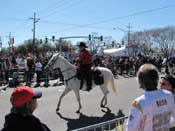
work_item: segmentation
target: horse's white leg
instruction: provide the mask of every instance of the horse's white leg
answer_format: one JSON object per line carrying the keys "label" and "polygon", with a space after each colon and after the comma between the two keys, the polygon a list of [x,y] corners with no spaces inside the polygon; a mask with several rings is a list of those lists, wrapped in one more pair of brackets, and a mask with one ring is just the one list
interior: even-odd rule
{"label": "horse's white leg", "polygon": [[75,95],[79,105],[78,111],[77,109],[76,113],[79,113],[81,108],[82,108],[82,107],[80,99],[80,95],[79,90],[74,90]]}
{"label": "horse's white leg", "polygon": [[71,91],[71,89],[70,88],[66,86],[66,87],[60,97],[57,105],[56,111],[59,111],[59,109],[61,102],[62,99],[67,93]]}
{"label": "horse's white leg", "polygon": [[[104,95],[100,103],[101,108],[102,107],[105,107],[107,104],[107,96],[109,92],[107,88],[106,89],[107,85],[101,85],[100,87]],[[104,101],[104,105],[103,103]]]}
{"label": "horse's white leg", "polygon": [[101,108],[102,107],[105,107],[107,104],[107,95],[108,94],[104,95],[100,103]]}
{"label": "horse's white leg", "polygon": [[103,102],[105,97],[104,95],[100,103],[100,107],[104,107]]}

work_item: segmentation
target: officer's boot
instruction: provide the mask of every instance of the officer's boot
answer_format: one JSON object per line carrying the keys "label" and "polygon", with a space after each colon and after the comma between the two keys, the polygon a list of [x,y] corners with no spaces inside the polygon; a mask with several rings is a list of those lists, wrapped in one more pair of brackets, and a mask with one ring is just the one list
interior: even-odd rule
{"label": "officer's boot", "polygon": [[82,89],[84,82],[84,80],[81,80],[80,85],[80,91]]}

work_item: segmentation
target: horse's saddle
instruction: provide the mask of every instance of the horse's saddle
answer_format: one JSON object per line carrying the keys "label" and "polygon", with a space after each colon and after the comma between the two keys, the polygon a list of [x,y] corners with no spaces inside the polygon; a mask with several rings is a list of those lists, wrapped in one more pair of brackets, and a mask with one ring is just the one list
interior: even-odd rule
{"label": "horse's saddle", "polygon": [[[97,68],[93,68],[92,67],[90,75],[91,73],[92,76],[92,80],[94,80],[94,82],[96,85],[100,85],[104,83],[104,78],[102,72]],[[77,70],[77,77],[79,80],[83,80],[84,78],[83,76],[82,78],[82,73],[84,73]]]}
{"label": "horse's saddle", "polygon": [[98,69],[92,70],[93,74],[92,72],[93,77],[92,77],[94,81],[95,84],[98,85],[104,84],[104,78],[102,72]]}

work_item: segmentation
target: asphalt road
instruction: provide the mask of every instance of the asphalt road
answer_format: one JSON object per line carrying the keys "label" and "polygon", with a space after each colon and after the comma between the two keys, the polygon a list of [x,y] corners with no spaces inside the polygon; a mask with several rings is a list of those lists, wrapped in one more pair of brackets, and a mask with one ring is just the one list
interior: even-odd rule
{"label": "asphalt road", "polygon": [[[143,94],[143,90],[139,89],[138,86],[137,82],[135,77],[131,78],[126,78],[120,77],[116,80],[117,90],[117,94],[114,93],[110,87],[107,88],[111,91],[108,95],[108,108],[101,108],[100,106],[100,102],[103,96],[102,92],[101,91],[98,86],[89,92],[85,91],[80,91],[81,102],[82,104],[82,109],[80,114],[77,114],[76,111],[78,109],[78,105],[74,92],[71,92],[64,97],[60,107],[60,114],[56,114],[56,112],[55,111],[59,96],[60,96],[64,88],[64,84],[63,86],[51,86],[48,88],[34,88],[34,90],[40,90],[44,93],[41,99],[38,99],[38,107],[34,113],[34,115],[38,117],[41,121],[47,124],[49,128],[53,131],[68,131],[86,126],[104,121],[114,118],[118,117],[118,112],[120,109],[125,116],[129,115],[129,111],[130,105],[133,99],[142,94]],[[12,89],[9,88],[5,91],[0,93],[0,130],[3,126],[4,121],[4,117],[9,111],[11,106],[9,100]]]}

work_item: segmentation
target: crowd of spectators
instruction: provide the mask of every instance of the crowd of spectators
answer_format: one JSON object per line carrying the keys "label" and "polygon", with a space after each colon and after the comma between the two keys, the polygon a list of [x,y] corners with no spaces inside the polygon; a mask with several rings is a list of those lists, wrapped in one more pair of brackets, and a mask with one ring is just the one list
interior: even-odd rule
{"label": "crowd of spectators", "polygon": [[[141,127],[142,118],[140,117],[142,112],[147,113],[147,110],[140,111],[140,104],[140,100],[141,102],[144,95],[148,95],[151,97],[145,101],[153,101],[154,103],[158,103],[156,108],[156,114],[158,111],[161,113],[159,109],[159,102],[161,102],[160,105],[162,104],[162,101],[156,101],[152,98],[156,96],[151,94],[153,92],[158,94],[156,99],[161,98],[159,95],[161,91],[163,98],[167,97],[165,101],[172,101],[168,105],[166,102],[163,104],[167,105],[166,110],[170,110],[170,106],[172,109],[172,114],[168,116],[167,122],[165,124],[169,130],[169,124],[172,124],[170,129],[174,130],[174,107],[174,102],[173,95],[169,92],[163,91],[170,89],[170,91],[174,93],[174,84],[175,78],[171,79],[170,80],[170,76],[166,76],[162,77],[160,81],[161,89],[157,88],[159,77],[158,71],[161,72],[163,68],[166,68],[167,64],[167,58],[161,57],[157,57],[145,56],[138,54],[137,56],[127,57],[121,57],[105,56],[93,55],[93,67],[98,66],[109,68],[113,73],[116,76],[120,75],[135,76],[137,75],[139,82],[139,86],[145,90],[145,94],[142,96],[135,99],[131,106],[130,115],[127,125],[127,131],[133,131]],[[42,87],[40,86],[48,87],[49,85],[50,73],[44,70],[44,67],[48,64],[49,57],[35,57],[29,55],[25,57],[18,57],[16,58],[12,56],[4,57],[5,58],[0,57],[0,84],[8,84],[8,87],[16,87],[23,82],[25,88],[31,87]],[[20,105],[19,109],[24,106],[24,107],[29,103],[34,100],[34,105],[36,109],[36,99],[33,99],[33,95],[29,100],[24,103]],[[72,64],[76,65],[77,61],[77,56],[73,56],[71,60],[66,57]],[[12,111],[10,115],[14,115],[17,109],[14,105],[12,98],[12,107]],[[154,124],[150,126],[150,121],[147,121],[144,128],[147,129],[154,127]],[[23,81],[19,79],[19,71],[23,72]],[[151,109],[155,111],[155,107],[151,104],[145,105],[149,107],[154,107]],[[44,125],[44,124],[39,121],[40,120],[36,118],[40,125]],[[36,85],[32,86],[35,77],[36,79],[35,81]],[[5,126],[9,121],[11,119],[6,119]],[[45,124],[44,130],[45,129],[50,130]],[[161,128],[163,124],[156,127],[154,128]],[[32,114],[34,110],[31,111],[30,116],[34,117]],[[148,113],[147,116],[152,118],[152,115],[148,115],[151,113]],[[175,64],[175,57],[173,63],[169,64]],[[40,82],[44,82],[43,86]],[[169,118],[173,118],[171,122]],[[146,106],[141,103],[141,106]],[[61,80],[65,80],[62,77]],[[142,110],[147,108],[141,108]],[[12,128],[11,124],[9,127]],[[6,118],[9,116],[7,114]],[[19,88],[15,88],[16,90]],[[136,120],[133,116],[135,116]],[[31,88],[27,89],[30,90]],[[160,121],[161,123],[161,118]]]}
{"label": "crowd of spectators", "polygon": [[[47,63],[49,59],[49,57],[45,56],[36,57],[29,54],[25,58],[24,56],[16,57],[16,58],[12,56],[2,57],[0,59],[0,85],[4,84],[8,84],[11,87],[15,87],[22,82],[26,85],[31,86],[34,80],[37,83],[32,87],[37,87],[41,86],[41,83],[41,82],[45,82],[42,86],[47,87],[49,86],[49,81],[51,74],[45,71],[44,68]],[[136,55],[138,56],[129,56],[121,57],[123,56],[114,57],[110,55],[108,56],[98,55],[94,55],[93,58],[93,66],[100,66],[108,68],[110,68],[116,78],[119,75],[126,76],[128,77],[135,76],[138,70],[141,65],[146,63],[150,63],[156,66],[159,70],[161,72],[163,68],[161,67],[165,67],[164,61],[164,57],[158,57],[144,56],[140,54]],[[69,55],[69,58],[65,56],[71,63],[76,65],[77,61],[77,56]],[[59,75],[61,78],[59,79],[63,80],[59,71],[60,70],[56,71],[59,73],[51,75],[54,77],[55,75],[58,79]],[[20,73],[24,74],[20,76]]]}
{"label": "crowd of spectators", "polygon": [[131,56],[133,57],[126,56],[122,57],[122,56],[115,57],[109,56],[95,56],[94,63],[95,66],[103,66],[108,68],[111,69],[111,70],[115,76],[120,75],[122,75],[135,76],[140,66],[146,63],[149,63],[155,65],[159,70],[161,72],[164,66],[163,63],[163,57],[154,57],[146,56],[139,54],[136,56]]}
{"label": "crowd of spectators", "polygon": [[49,85],[49,75],[44,70],[44,68],[48,61],[48,57],[34,57],[29,55],[25,57],[17,57],[17,58],[10,56],[0,58],[0,85],[4,84],[8,84],[9,87],[15,87],[23,82],[23,84],[30,86],[32,86],[31,85],[33,81],[35,75],[36,77],[36,84],[33,86],[36,87],[40,86],[41,81],[45,82],[44,83],[43,87],[48,87]]}

